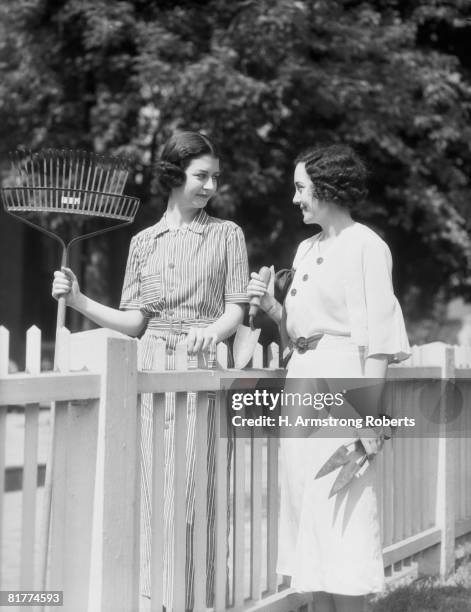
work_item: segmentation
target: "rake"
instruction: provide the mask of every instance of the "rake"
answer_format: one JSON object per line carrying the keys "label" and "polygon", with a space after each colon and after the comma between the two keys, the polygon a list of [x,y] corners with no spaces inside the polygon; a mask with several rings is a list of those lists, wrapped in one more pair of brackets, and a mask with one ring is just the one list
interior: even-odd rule
{"label": "rake", "polygon": [[[4,208],[7,213],[58,241],[62,247],[61,266],[68,266],[70,247],[79,241],[125,226],[133,222],[139,206],[139,199],[122,195],[129,171],[129,162],[121,158],[106,157],[84,151],[47,149],[34,153],[30,151],[16,151],[10,154],[12,173],[17,185],[1,189]],[[89,220],[102,218],[114,222],[111,226],[88,232],[83,231]],[[65,298],[61,297],[58,302],[57,331],[65,325]]]}
{"label": "rake", "polygon": [[[83,151],[46,149],[38,152],[26,151],[17,151],[10,154],[14,185],[0,189],[5,211],[20,221],[38,230],[59,242],[62,248],[61,266],[68,266],[70,247],[79,241],[123,227],[133,222],[139,206],[139,199],[122,195],[129,172],[129,162],[121,158],[103,156]],[[46,582],[52,491],[52,459],[53,439],[51,439],[45,482],[43,523],[41,528],[42,552],[40,572],[41,588],[46,589]],[[58,299],[54,369],[58,368],[58,333],[65,323],[66,305],[65,296]],[[111,225],[92,231],[86,231],[87,222],[94,219],[110,220]],[[54,425],[55,407],[51,406],[51,438],[54,436]]]}

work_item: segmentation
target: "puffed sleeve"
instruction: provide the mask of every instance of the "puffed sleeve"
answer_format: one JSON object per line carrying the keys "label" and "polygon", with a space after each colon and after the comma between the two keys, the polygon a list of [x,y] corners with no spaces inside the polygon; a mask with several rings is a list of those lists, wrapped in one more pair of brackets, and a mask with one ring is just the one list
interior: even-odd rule
{"label": "puffed sleeve", "polygon": [[231,229],[227,239],[226,248],[226,279],[224,293],[224,299],[225,303],[245,303],[249,301],[246,291],[249,277],[247,253],[244,236],[240,227],[234,225]]}
{"label": "puffed sleeve", "polygon": [[369,240],[363,245],[362,254],[363,284],[366,313],[368,356],[379,355],[388,355],[391,362],[401,361],[408,358],[411,353],[404,322],[402,311],[398,301],[393,292],[392,277],[392,260],[389,248],[383,240]]}
{"label": "puffed sleeve", "polygon": [[120,304],[120,309],[127,310],[136,310],[141,308],[140,293],[140,273],[141,269],[139,257],[139,251],[136,238],[136,236],[131,240],[127,262],[124,279]]}

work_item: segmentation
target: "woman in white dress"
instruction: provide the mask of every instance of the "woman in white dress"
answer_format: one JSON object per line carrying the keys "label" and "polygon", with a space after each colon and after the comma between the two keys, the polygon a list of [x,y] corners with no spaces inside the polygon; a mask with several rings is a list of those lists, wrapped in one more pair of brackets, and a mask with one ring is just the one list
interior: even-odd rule
{"label": "woman in white dress", "polygon": [[[293,202],[302,212],[304,223],[321,225],[323,231],[299,244],[293,265],[294,276],[283,307],[275,300],[258,274],[253,273],[248,288],[249,296],[261,298],[261,307],[278,323],[293,352],[288,364],[287,378],[305,381],[286,381],[292,392],[299,385],[316,386],[316,379],[355,378],[385,379],[388,362],[406,359],[410,352],[401,310],[393,292],[391,276],[392,263],[389,248],[375,232],[351,218],[350,208],[366,195],[366,168],[350,146],[335,145],[310,150],[297,158],[294,176],[295,192]],[[291,586],[299,591],[315,592],[316,612],[361,612],[365,606],[365,594],[384,590],[383,562],[375,485],[375,461],[371,459],[366,470],[337,495],[328,496],[338,470],[316,480],[315,474],[338,447],[360,437],[357,430],[345,428],[328,431],[323,428],[315,431],[302,431],[303,438],[281,438],[280,453],[281,501],[279,530],[278,573],[291,576]],[[381,447],[382,438],[379,432],[368,432],[372,437],[361,437],[370,460]],[[321,418],[330,414],[323,408],[316,416]],[[370,414],[377,409],[376,405],[367,407]]]}

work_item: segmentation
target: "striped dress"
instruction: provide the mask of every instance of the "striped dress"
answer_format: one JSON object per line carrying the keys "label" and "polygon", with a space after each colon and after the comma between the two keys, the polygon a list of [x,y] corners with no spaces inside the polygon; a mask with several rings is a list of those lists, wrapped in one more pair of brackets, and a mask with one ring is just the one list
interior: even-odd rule
{"label": "striped dress", "polygon": [[[124,281],[120,309],[140,309],[147,318],[147,326],[139,345],[139,367],[145,370],[156,369],[155,359],[157,340],[164,339],[167,345],[167,369],[174,369],[174,351],[177,343],[183,341],[191,327],[206,326],[218,319],[223,313],[227,303],[247,303],[248,268],[246,248],[242,231],[236,224],[209,216],[204,210],[200,210],[191,224],[182,229],[169,229],[165,216],[156,224],[134,236],[131,242]],[[150,596],[151,504],[152,434],[152,395],[143,395],[141,402],[141,590],[144,595]],[[174,439],[173,416],[175,401],[174,394],[167,394],[165,413],[165,463],[164,520],[165,540],[164,563],[164,596],[167,609],[172,609],[173,580],[173,537],[174,533],[173,482]],[[187,446],[186,520],[187,525],[186,610],[193,607],[193,576],[192,533],[194,505],[195,425],[195,394],[189,394],[187,410],[188,425]],[[215,401],[210,396],[208,431],[208,510],[207,603],[211,605],[213,594],[214,556],[214,446],[215,438],[214,417]]]}

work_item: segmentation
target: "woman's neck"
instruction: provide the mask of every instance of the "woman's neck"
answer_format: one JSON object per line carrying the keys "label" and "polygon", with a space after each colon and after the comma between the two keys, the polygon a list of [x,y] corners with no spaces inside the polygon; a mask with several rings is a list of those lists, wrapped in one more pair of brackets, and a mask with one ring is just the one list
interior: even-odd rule
{"label": "woman's neck", "polygon": [[332,207],[322,224],[322,232],[325,240],[334,239],[345,229],[354,224],[349,211],[339,207]]}
{"label": "woman's neck", "polygon": [[169,199],[165,215],[167,224],[170,228],[178,228],[190,225],[200,210],[194,208],[188,209],[184,208],[176,201]]}

